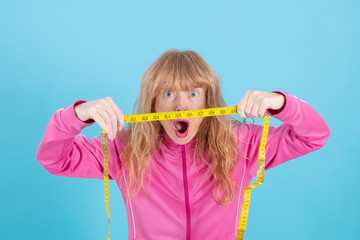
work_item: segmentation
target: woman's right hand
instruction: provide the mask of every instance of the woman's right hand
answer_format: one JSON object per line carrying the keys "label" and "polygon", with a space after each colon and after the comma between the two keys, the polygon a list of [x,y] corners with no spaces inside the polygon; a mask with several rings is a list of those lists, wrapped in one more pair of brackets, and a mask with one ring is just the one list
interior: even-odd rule
{"label": "woman's right hand", "polygon": [[74,110],[77,116],[80,120],[84,122],[92,118],[108,135],[109,139],[113,140],[116,136],[117,131],[122,129],[125,121],[124,116],[122,112],[114,102],[111,97],[107,97],[99,99],[82,103],[75,106]]}

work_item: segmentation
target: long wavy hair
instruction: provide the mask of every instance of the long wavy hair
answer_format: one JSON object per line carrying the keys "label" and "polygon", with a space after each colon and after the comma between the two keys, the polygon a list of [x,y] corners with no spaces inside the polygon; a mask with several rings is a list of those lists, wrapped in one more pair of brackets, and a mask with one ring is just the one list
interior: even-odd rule
{"label": "long wavy hair", "polygon": [[[150,113],[154,112],[155,99],[162,87],[170,91],[177,89],[188,91],[196,87],[204,87],[206,94],[206,108],[226,107],[226,104],[222,96],[219,78],[216,73],[199,54],[191,50],[181,51],[177,49],[172,49],[162,54],[145,72],[142,76],[139,95],[133,107],[133,114],[137,114]],[[221,115],[210,117],[204,117],[196,135],[197,140],[193,151],[206,165],[210,169],[209,182],[215,182],[213,190],[213,196],[216,202],[221,205],[228,204],[232,202],[234,195],[233,183],[235,185],[235,192],[238,192],[238,187],[231,174],[231,171],[235,165],[239,154],[243,155],[239,150],[238,145],[239,141],[232,129],[232,125],[244,124],[233,118],[229,115]],[[136,190],[129,195],[134,196],[143,186],[145,176],[151,175],[151,170],[149,166],[150,161],[155,149],[159,150],[164,130],[159,121],[130,123],[125,135],[120,135],[125,145],[121,154],[124,163],[124,167],[129,171],[130,181],[128,188]],[[220,200],[220,191],[223,191],[223,196]]]}

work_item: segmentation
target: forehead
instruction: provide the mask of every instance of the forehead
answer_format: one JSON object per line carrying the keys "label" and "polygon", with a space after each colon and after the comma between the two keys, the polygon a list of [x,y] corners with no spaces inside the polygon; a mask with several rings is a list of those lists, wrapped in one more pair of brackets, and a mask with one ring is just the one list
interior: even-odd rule
{"label": "forehead", "polygon": [[189,91],[194,89],[197,88],[201,89],[202,87],[203,89],[207,86],[202,81],[187,79],[175,79],[171,80],[162,80],[158,87],[158,90],[162,91],[166,90],[171,91]]}

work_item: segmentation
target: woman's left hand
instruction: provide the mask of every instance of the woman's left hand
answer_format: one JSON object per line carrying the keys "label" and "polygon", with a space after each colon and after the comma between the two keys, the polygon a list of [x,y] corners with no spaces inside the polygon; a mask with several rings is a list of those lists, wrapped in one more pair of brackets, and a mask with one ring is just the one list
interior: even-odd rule
{"label": "woman's left hand", "polygon": [[252,90],[248,90],[240,101],[237,106],[237,113],[243,118],[252,117],[259,118],[263,118],[267,109],[275,110],[279,109],[283,106],[285,99],[283,95],[278,93],[267,92],[261,91]]}

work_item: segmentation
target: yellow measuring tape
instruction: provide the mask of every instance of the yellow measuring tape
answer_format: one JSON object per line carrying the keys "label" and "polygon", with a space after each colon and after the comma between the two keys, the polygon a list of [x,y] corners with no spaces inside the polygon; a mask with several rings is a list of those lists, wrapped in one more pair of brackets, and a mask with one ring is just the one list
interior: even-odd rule
{"label": "yellow measuring tape", "polygon": [[246,188],[244,194],[244,200],[242,208],[240,221],[236,238],[236,240],[242,240],[244,237],[246,227],[249,208],[250,202],[251,189],[253,189],[257,187],[263,183],[264,181],[265,159],[265,149],[268,132],[269,124],[269,119],[267,115],[265,113],[264,118],[264,123],[259,150],[258,163],[256,181]]}
{"label": "yellow measuring tape", "polygon": [[[233,114],[237,113],[237,106],[231,106],[233,107],[212,108],[184,111],[165,112],[130,115],[124,115],[125,123],[134,122],[154,121],[163,120],[181,119],[186,118],[204,117],[220,115]],[[268,116],[265,113],[264,118],[264,124],[259,151],[258,165],[257,172],[256,181],[247,188],[245,189],[244,196],[244,202],[242,208],[238,231],[237,233],[236,240],[242,240],[244,237],[246,226],[250,201],[251,189],[255,188],[264,182],[265,149],[267,134],[268,134],[269,120]],[[108,188],[108,158],[107,137],[107,133],[101,128],[101,142],[104,155],[104,177],[105,199],[105,205],[108,217],[109,229],[107,240],[110,240],[110,216],[108,206],[109,197]]]}

